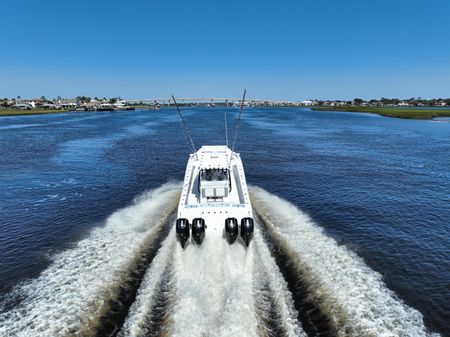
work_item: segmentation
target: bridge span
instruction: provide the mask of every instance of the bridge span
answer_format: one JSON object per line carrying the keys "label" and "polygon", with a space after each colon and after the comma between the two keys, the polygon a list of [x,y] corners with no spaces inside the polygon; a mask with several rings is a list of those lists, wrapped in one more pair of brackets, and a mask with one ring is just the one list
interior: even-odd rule
{"label": "bridge span", "polygon": [[[233,98],[211,97],[207,98],[203,97],[196,98],[188,97],[175,98],[180,105],[226,105],[224,106],[240,105],[243,98]],[[133,104],[154,105],[158,104],[161,105],[174,105],[172,98],[147,98],[145,99],[126,99],[125,102],[129,104]],[[294,105],[294,102],[274,100],[256,99],[245,99],[245,105]]]}

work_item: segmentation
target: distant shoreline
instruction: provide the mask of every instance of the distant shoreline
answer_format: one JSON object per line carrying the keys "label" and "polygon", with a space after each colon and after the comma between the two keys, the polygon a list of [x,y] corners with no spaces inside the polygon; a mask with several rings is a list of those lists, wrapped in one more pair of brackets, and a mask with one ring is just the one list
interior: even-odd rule
{"label": "distant shoreline", "polygon": [[315,111],[346,112],[367,113],[371,113],[380,115],[386,117],[407,119],[430,120],[434,118],[441,117],[450,117],[450,109],[441,109],[419,108],[410,108],[388,107],[364,107],[344,106],[339,107],[311,107],[311,110]]}
{"label": "distant shoreline", "polygon": [[[450,109],[412,108],[388,107],[366,107],[344,106],[338,107],[322,106],[320,107],[310,107],[310,109],[314,111],[335,112],[346,112],[367,113],[371,113],[386,117],[407,119],[428,120],[441,117],[450,117]],[[47,109],[15,110],[17,109],[6,109],[4,110],[0,110],[0,117],[15,116],[37,115],[46,114],[69,113],[86,112],[84,111],[80,111],[64,109],[63,110]],[[142,106],[135,106],[136,109],[149,108]]]}
{"label": "distant shoreline", "polygon": [[[91,112],[100,112],[100,109],[99,111],[93,110],[84,111],[68,109],[32,109],[28,110],[12,109],[7,109],[1,110],[0,108],[0,117],[15,116],[37,115],[46,114],[68,113]],[[135,109],[143,109],[147,108],[148,110],[148,106],[134,106]],[[113,111],[108,111],[110,112],[114,112],[121,111],[123,110],[117,110]],[[126,109],[122,111],[128,111]]]}
{"label": "distant shoreline", "polygon": [[21,110],[13,109],[6,109],[4,110],[0,110],[0,117],[5,116],[3,117],[10,116],[31,115],[49,114],[56,113],[58,113],[78,112],[79,111],[69,110],[56,110],[48,109],[50,110],[42,109]]}

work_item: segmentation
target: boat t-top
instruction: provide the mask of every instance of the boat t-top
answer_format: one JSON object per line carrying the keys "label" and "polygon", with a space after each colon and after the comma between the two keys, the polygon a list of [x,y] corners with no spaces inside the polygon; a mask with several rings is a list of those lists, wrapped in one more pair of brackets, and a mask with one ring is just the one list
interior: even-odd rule
{"label": "boat t-top", "polygon": [[[197,152],[186,127],[182,115],[174,98],[181,120],[182,125],[195,152],[190,154],[186,169],[177,215],[176,226],[176,235],[183,249],[189,241],[190,236],[195,244],[201,245],[206,235],[221,236],[231,244],[238,240],[248,248],[253,235],[254,225],[252,210],[243,165],[239,153],[235,152],[226,145],[210,145],[202,146]],[[232,149],[235,141],[245,95],[245,90],[240,112],[237,121]]]}

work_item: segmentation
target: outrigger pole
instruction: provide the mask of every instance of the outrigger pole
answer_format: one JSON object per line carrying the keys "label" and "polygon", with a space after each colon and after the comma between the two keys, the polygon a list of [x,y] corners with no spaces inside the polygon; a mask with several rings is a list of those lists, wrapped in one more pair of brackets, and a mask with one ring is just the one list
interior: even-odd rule
{"label": "outrigger pole", "polygon": [[193,141],[191,137],[188,129],[184,120],[183,116],[181,112],[174,96],[173,94],[172,97],[172,98],[176,106],[178,113],[180,117],[180,122],[181,126],[190,142],[190,144],[192,147],[194,152],[192,152],[196,155],[197,152]]}
{"label": "outrigger pole", "polygon": [[228,131],[227,114],[227,107],[224,111],[224,116],[225,132],[226,146],[228,147],[229,143],[228,145]]}
{"label": "outrigger pole", "polygon": [[244,89],[243,97],[241,103],[239,115],[236,123],[234,136],[232,146],[232,153],[234,152],[235,142],[236,142],[237,134],[240,123],[240,121],[243,109],[246,93],[246,89]]}

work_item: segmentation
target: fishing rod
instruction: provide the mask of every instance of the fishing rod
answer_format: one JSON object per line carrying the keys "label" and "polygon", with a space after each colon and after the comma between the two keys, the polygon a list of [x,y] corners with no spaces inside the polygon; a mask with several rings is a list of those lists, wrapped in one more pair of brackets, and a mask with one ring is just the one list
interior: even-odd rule
{"label": "fishing rod", "polygon": [[228,131],[227,114],[227,109],[225,109],[224,115],[225,131],[226,146],[228,147]]}
{"label": "fishing rod", "polygon": [[176,99],[175,98],[173,94],[172,97],[172,98],[176,106],[176,108],[180,117],[180,122],[181,126],[190,142],[190,146],[191,145],[194,152],[193,152],[196,156],[196,148],[193,141],[185,122],[185,121],[177,103]]}
{"label": "fishing rod", "polygon": [[232,144],[232,154],[234,151],[234,149],[237,136],[238,129],[240,125],[240,121],[243,109],[245,99],[246,95],[246,89],[244,89],[244,91],[241,103],[239,115],[236,123],[234,136]]}
{"label": "fishing rod", "polygon": [[240,124],[241,114],[242,116],[243,107],[246,95],[246,89],[244,89],[244,91],[241,103],[240,110],[238,118],[236,122],[235,130],[233,139],[232,148],[229,161],[227,166],[228,168],[229,171],[231,167],[231,162],[233,157],[234,149],[237,136],[237,132]]}

